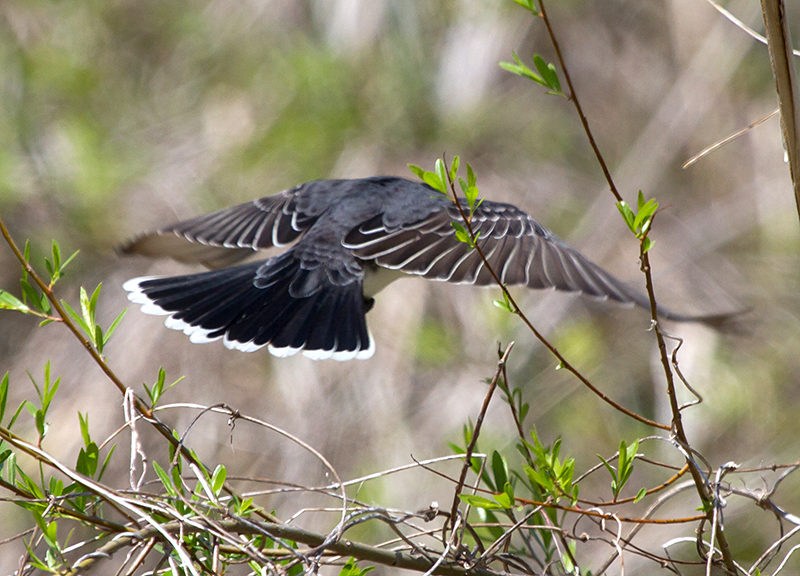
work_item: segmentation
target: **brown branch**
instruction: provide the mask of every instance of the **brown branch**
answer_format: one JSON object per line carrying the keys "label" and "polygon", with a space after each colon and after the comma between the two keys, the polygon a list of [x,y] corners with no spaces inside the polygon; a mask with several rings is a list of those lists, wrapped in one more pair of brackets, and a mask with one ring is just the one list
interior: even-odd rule
{"label": "brown branch", "polygon": [[794,67],[791,38],[784,0],[761,0],[765,24],[765,31],[773,74],[775,79],[781,115],[782,134],[787,155],[794,193],[799,215],[800,213],[800,89],[797,83],[797,75]]}
{"label": "brown branch", "polygon": [[[325,551],[343,556],[351,556],[358,559],[396,568],[425,572],[431,569],[437,560],[398,551],[391,551],[344,539],[325,545]],[[219,521],[214,524],[229,532],[242,535],[257,535],[268,533],[276,537],[304,544],[316,549],[325,543],[327,536],[280,523],[261,522],[257,523],[233,519]],[[159,537],[159,533],[152,526],[134,533],[120,536],[99,549],[95,553],[80,560],[62,576],[74,576],[87,571],[100,561],[133,544]],[[495,576],[497,572],[478,566],[467,568],[459,565],[442,563],[431,573],[446,576]],[[205,526],[191,526],[177,521],[161,524],[161,528],[171,533],[183,535],[205,531]],[[194,518],[199,523],[203,523],[204,519]]]}
{"label": "brown branch", "polygon": [[568,99],[573,102],[589,142],[609,186],[611,192],[619,203],[624,200],[618,191],[605,161],[599,149],[579,101],[558,42],[545,8],[544,0],[539,0],[540,10],[541,16],[545,24],[569,89]]}
{"label": "brown branch", "polygon": [[[677,394],[669,356],[666,347],[665,339],[658,320],[657,304],[654,289],[648,252],[645,248],[646,233],[640,240],[640,253],[641,269],[645,276],[647,293],[650,301],[651,317],[658,344],[659,354],[667,384],[667,391],[672,415],[673,433],[676,440],[686,451],[686,460],[704,509],[707,510],[706,518],[714,527],[714,535],[718,542],[725,568],[730,574],[738,574],[722,525],[713,523],[714,514],[717,504],[701,472],[689,455],[691,451],[682,421],[681,408],[678,403]],[[709,555],[713,554],[713,550],[709,550]]]}
{"label": "brown branch", "polygon": [[450,515],[450,529],[452,530],[455,525],[460,500],[459,496],[463,488],[468,471],[471,466],[471,458],[479,436],[482,424],[490,402],[511,350],[515,344],[512,341],[507,347],[503,355],[498,362],[498,366],[485,397],[481,410],[473,430],[472,436],[467,447],[464,461],[459,479],[457,483]]}

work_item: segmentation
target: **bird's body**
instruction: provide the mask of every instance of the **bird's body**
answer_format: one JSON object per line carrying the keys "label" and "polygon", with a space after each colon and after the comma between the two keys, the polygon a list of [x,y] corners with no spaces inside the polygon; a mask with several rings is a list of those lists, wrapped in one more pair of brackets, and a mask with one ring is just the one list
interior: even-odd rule
{"label": "bird's body", "polygon": [[[121,252],[170,257],[185,262],[200,262],[213,270],[179,277],[135,278],[124,285],[132,301],[142,304],[144,312],[167,315],[166,326],[184,331],[195,343],[222,339],[227,347],[251,352],[266,346],[274,355],[285,356],[301,351],[312,359],[370,358],[375,348],[364,319],[378,290],[405,273],[429,279],[486,286],[495,282],[477,252],[456,239],[451,223],[462,221],[457,205],[425,184],[394,177],[375,177],[355,180],[322,180],[310,182],[280,193],[169,226],[136,238],[121,248]],[[514,206],[485,200],[474,212],[472,224],[488,262],[503,283],[576,292],[625,304],[649,306],[647,298],[607,273]],[[264,260],[240,264],[260,250],[293,244],[286,252]],[[665,312],[666,317],[684,318]]]}

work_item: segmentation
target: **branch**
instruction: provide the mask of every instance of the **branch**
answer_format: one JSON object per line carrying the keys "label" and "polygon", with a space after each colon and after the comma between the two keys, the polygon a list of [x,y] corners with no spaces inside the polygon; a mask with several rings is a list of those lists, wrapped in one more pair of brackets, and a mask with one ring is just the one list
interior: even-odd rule
{"label": "branch", "polygon": [[784,144],[786,151],[798,212],[800,216],[800,91],[798,90],[797,79],[792,56],[793,52],[785,5],[783,0],[761,0],[771,65],[775,79],[781,114],[781,121]]}
{"label": "branch", "polygon": [[[431,559],[398,551],[387,550],[343,539],[324,547],[327,551],[344,556],[351,556],[358,559],[388,566],[420,572],[428,572],[437,561],[435,557]],[[134,533],[122,535],[100,548],[93,554],[82,558],[63,576],[74,576],[87,570],[97,564],[99,560],[106,559],[116,552],[131,545],[158,537],[160,531],[182,534],[199,533],[206,529],[202,526],[189,526],[176,521],[160,525],[160,530],[153,527],[149,527]],[[257,523],[233,519],[219,521],[214,524],[230,532],[243,535],[257,535],[268,533],[277,537],[304,544],[317,549],[325,543],[327,536],[299,528],[277,523],[265,522]],[[453,564],[441,564],[430,573],[445,576],[497,576],[497,572],[478,566],[468,568]],[[198,524],[204,520],[197,518]]]}

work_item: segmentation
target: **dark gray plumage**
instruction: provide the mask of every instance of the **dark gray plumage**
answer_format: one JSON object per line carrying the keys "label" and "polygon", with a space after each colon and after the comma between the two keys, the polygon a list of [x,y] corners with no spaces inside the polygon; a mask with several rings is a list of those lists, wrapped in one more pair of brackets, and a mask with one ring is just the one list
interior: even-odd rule
{"label": "dark gray plumage", "polygon": [[[462,220],[455,204],[426,185],[395,177],[377,177],[353,180],[319,180],[270,196],[175,224],[133,239],[120,249],[121,253],[170,257],[183,262],[199,262],[215,271],[165,278],[137,278],[124,283],[131,301],[142,304],[145,313],[169,315],[166,326],[186,332],[194,343],[222,339],[227,347],[250,352],[266,346],[274,355],[285,356],[301,351],[313,359],[332,358],[341,360],[371,357],[375,347],[366,325],[365,313],[372,307],[374,294],[402,272],[435,280],[486,286],[494,283],[478,254],[456,239],[450,222]],[[474,213],[473,226],[489,263],[505,284],[557,289],[649,308],[647,298],[601,269],[513,205],[485,200]],[[239,264],[259,250],[295,243],[287,252],[262,261]],[[664,311],[663,316],[680,320],[690,319]]]}

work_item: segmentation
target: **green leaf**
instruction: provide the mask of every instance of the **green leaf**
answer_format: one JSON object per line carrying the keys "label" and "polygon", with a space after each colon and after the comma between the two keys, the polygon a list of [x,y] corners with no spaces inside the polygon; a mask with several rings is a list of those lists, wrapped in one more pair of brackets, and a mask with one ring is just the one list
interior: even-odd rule
{"label": "green leaf", "polygon": [[449,177],[451,182],[456,182],[456,176],[458,171],[460,160],[459,156],[455,156],[452,161],[449,172]]}
{"label": "green leaf", "polygon": [[77,250],[65,260],[61,266],[61,271],[63,276],[63,271],[66,267],[80,252],[80,250]]}
{"label": "green leaf", "polygon": [[625,201],[621,201],[617,203],[618,209],[623,217],[624,220],[632,233],[636,234],[636,230],[634,226],[635,216],[633,212]]}
{"label": "green leaf", "polygon": [[364,568],[359,568],[357,561],[352,557],[347,560],[347,561],[340,571],[339,576],[363,576],[375,568],[372,566]]}
{"label": "green leaf", "polygon": [[634,503],[636,503],[642,500],[646,495],[646,490],[643,486],[639,491],[634,499]]}
{"label": "green leaf", "polygon": [[515,74],[529,79],[543,86],[548,86],[546,82],[537,74],[521,61],[516,52],[512,52],[512,54],[515,64],[504,62],[500,62],[499,65],[506,70]]}
{"label": "green leaf", "polygon": [[71,319],[76,322],[81,329],[88,335],[92,334],[88,326],[84,320],[65,300],[61,300],[61,302]]}
{"label": "green leaf", "polygon": [[435,163],[435,172],[438,178],[442,183],[443,187],[442,192],[446,193],[447,189],[447,185],[448,181],[446,168],[443,159],[437,159]]}
{"label": "green leaf", "polygon": [[52,248],[53,266],[56,271],[59,271],[61,268],[61,262],[60,249],[56,241],[54,239],[52,242]]}
{"label": "green leaf", "polygon": [[649,237],[644,237],[642,240],[642,249],[643,253],[647,253],[654,245],[655,241],[650,239]]}
{"label": "green leaf", "polygon": [[100,325],[95,325],[95,332],[94,339],[95,345],[99,354],[103,354],[104,345],[105,341],[102,329]]}
{"label": "green leaf", "polygon": [[3,290],[0,290],[0,309],[8,309],[18,311],[24,313],[30,313],[33,311],[24,303],[11,294]]}
{"label": "green leaf", "polygon": [[2,425],[4,415],[7,402],[8,395],[9,381],[9,374],[7,371],[0,382],[0,425]]}
{"label": "green leaf", "polygon": [[514,500],[510,498],[506,492],[502,492],[494,495],[495,500],[499,506],[503,509],[509,509],[514,507]]}
{"label": "green leaf", "polygon": [[480,205],[480,201],[476,204],[477,197],[478,199],[479,189],[475,186],[466,188],[465,195],[469,205],[470,209],[470,214],[474,213],[474,210]]}
{"label": "green leaf", "polygon": [[90,435],[88,427],[88,412],[85,418],[81,412],[78,412],[80,430],[85,446],[89,445],[91,441]]}
{"label": "green leaf", "polygon": [[103,344],[105,345],[109,340],[111,336],[114,332],[126,314],[129,309],[126,308],[117,316],[106,331],[103,337]]}
{"label": "green leaf", "polygon": [[36,523],[43,535],[48,545],[53,548],[57,548],[58,546],[56,535],[57,535],[57,525],[56,521],[46,522],[41,515],[41,514],[35,511],[30,511]]}
{"label": "green leaf", "polygon": [[211,481],[211,485],[213,492],[218,496],[221,492],[226,479],[227,474],[226,469],[223,465],[217,465],[213,473]]}
{"label": "green leaf", "polygon": [[497,299],[493,300],[493,304],[497,307],[508,312],[513,314],[515,311],[512,305],[508,296],[508,293],[504,291],[502,294],[504,298],[501,300]]}
{"label": "green leaf", "polygon": [[613,480],[615,481],[617,477],[617,473],[606,459],[604,459],[601,455],[597,454],[598,457],[602,462],[611,475]]}
{"label": "green leaf", "polygon": [[416,176],[422,180],[424,179],[424,175],[425,171],[420,167],[416,165],[412,164],[408,164],[407,166]]}
{"label": "green leaf", "polygon": [[561,90],[560,82],[554,66],[553,64],[549,64],[538,55],[534,55],[533,60],[536,68],[547,87],[560,94]]}
{"label": "green leaf", "polygon": [[48,258],[45,258],[45,267],[49,274],[51,279],[51,284],[55,282],[57,279],[56,275],[55,270],[51,262]]}
{"label": "green leaf", "polygon": [[100,482],[110,462],[112,456],[116,448],[116,445],[112,445],[107,455],[104,460],[103,464],[101,467],[96,479]]}
{"label": "green leaf", "polygon": [[[506,509],[511,506],[505,506],[493,501],[487,499],[481,496],[468,494],[459,494],[459,498],[464,502],[469,505],[485,509]],[[505,494],[501,494],[500,496],[505,496]]]}
{"label": "green leaf", "polygon": [[96,335],[94,317],[91,303],[84,287],[80,287],[80,302],[82,315],[84,322],[87,327],[86,332],[92,342],[96,344],[95,339]]}
{"label": "green leaf", "polygon": [[535,15],[538,16],[541,14],[534,4],[535,0],[514,0],[516,3],[530,11]]}
{"label": "green leaf", "polygon": [[[30,243],[29,239],[26,239],[25,244],[23,251],[23,257],[26,262],[30,262]],[[22,277],[23,280],[27,280],[28,275],[27,271],[23,266]]]}
{"label": "green leaf", "polygon": [[49,313],[50,309],[50,305],[49,302],[44,294],[39,294],[30,284],[25,278],[20,280],[23,296],[23,301],[26,305],[30,301],[36,308],[45,313]]}
{"label": "green leaf", "polygon": [[177,497],[178,493],[175,488],[167,473],[163,469],[156,461],[153,461],[153,467],[162,484],[170,496]]}
{"label": "green leaf", "polygon": [[551,479],[546,475],[539,471],[538,471],[531,467],[526,465],[523,468],[527,476],[531,482],[549,492],[553,491],[554,485]]}
{"label": "green leaf", "polygon": [[98,447],[95,443],[90,441],[86,448],[79,451],[79,453],[76,465],[76,470],[80,473],[91,478],[94,477],[99,460],[99,451]]}
{"label": "green leaf", "polygon": [[474,245],[469,233],[464,225],[456,221],[452,221],[450,225],[454,228],[456,237],[459,241],[464,243],[468,245],[472,248]]}
{"label": "green leaf", "polygon": [[467,184],[468,188],[476,187],[476,180],[477,182],[476,176],[470,164],[467,162]]}
{"label": "green leaf", "polygon": [[505,486],[509,479],[508,466],[506,460],[496,449],[492,454],[491,461],[492,472],[494,477],[494,485],[499,488]]}
{"label": "green leaf", "polygon": [[432,188],[438,192],[442,194],[446,194],[446,190],[442,180],[438,175],[432,172],[425,172],[423,176],[423,180]]}

